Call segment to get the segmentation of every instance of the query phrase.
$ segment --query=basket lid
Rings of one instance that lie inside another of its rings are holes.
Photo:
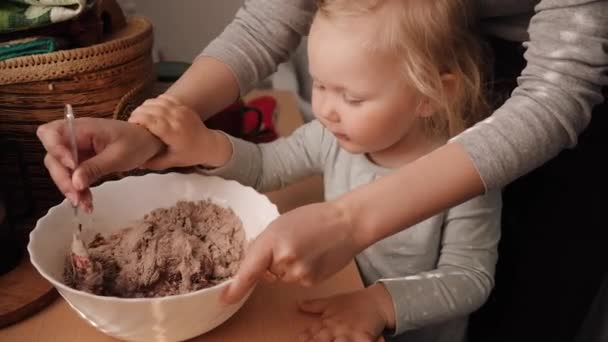
[[[127,24],[124,28],[105,37],[101,43],[81,48],[62,50],[50,53],[18,57],[0,62],[0,85],[41,81],[70,77],[79,74],[105,69],[128,62],[150,52],[153,44],[153,32],[151,23],[143,17],[137,16],[127,18]]]

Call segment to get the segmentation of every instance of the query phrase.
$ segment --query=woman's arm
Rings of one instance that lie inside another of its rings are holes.
[[[248,0],[237,13],[234,19],[226,28],[200,55],[186,72],[167,92],[198,113],[205,119],[218,112],[236,100],[239,95],[244,95],[257,83],[275,71],[278,65],[286,60],[299,43],[302,35],[307,35],[314,11],[314,0]]]
[[[329,209],[336,212],[335,216],[342,219],[338,226],[350,232],[356,246],[362,250],[371,244],[447,209],[483,193],[483,184],[474,164],[460,144],[452,143],[442,147],[423,157],[373,182],[362,186],[336,199]]]
[[[461,144],[472,159],[484,182],[487,189],[499,188],[546,162],[565,148],[575,146],[578,136],[590,122],[592,107],[602,101],[601,88],[608,84],[608,2],[584,0],[543,0],[535,7],[536,13],[532,18],[528,29],[529,41],[523,44],[528,48],[524,56],[528,64],[518,79],[518,86],[507,101],[489,118],[453,139],[457,143]]]
[[[566,1],[544,0],[536,8],[537,12],[530,25],[530,40],[527,53],[528,65],[519,80],[519,85],[509,100],[488,119],[455,138],[447,145],[379,180],[348,193],[334,203],[332,209],[342,221],[336,225],[350,231],[358,247],[362,248],[446,209],[482,193],[486,189],[499,188],[548,160],[562,149],[575,143],[577,135],[588,125],[592,106],[601,101],[601,86],[608,84],[608,2],[576,0]]]

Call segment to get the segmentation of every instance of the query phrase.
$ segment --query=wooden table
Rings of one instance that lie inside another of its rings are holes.
[[[313,317],[298,312],[296,302],[301,299],[321,297],[362,288],[362,282],[353,262],[343,270],[327,281],[312,288],[303,288],[295,285],[276,283],[260,283],[243,307],[229,320],[217,328],[192,340],[198,341],[295,341],[298,333],[312,322]],[[0,342],[24,341],[59,341],[63,342],[78,341],[96,342],[101,341],[116,341],[89,325],[74,312],[63,299],[59,299],[45,309],[26,320],[0,330]],[[282,212],[300,205],[322,200],[321,177],[312,177],[282,190],[267,194],[274,201]],[[270,94],[278,100],[279,110],[277,129],[281,135],[287,135],[303,122],[298,114],[295,98],[291,93],[279,91],[256,91],[245,98],[249,98],[260,95]]]

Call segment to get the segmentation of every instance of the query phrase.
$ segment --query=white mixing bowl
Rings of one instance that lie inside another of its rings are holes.
[[[155,298],[123,298],[99,296],[73,289],[65,285],[63,279],[64,261],[70,247],[74,225],[72,208],[66,200],[51,209],[44,217],[40,218],[31,234],[28,249],[32,263],[41,275],[53,284],[61,295],[79,315],[100,331],[120,339],[132,341],[180,341],[200,335],[218,326],[232,316],[243,304],[250,293],[239,303],[227,306],[220,302],[220,294],[230,280],[215,286],[186,294]],[[196,174],[169,173],[130,177],[108,182],[92,189],[95,209],[90,216],[81,215],[83,226],[83,240],[88,241],[96,232],[107,233],[125,227],[128,223],[141,218],[153,209],[171,206],[180,200],[197,200],[210,199],[218,205],[232,208],[242,221],[247,240],[253,239],[273,220],[279,215],[276,206],[269,201],[267,197],[234,181]]]

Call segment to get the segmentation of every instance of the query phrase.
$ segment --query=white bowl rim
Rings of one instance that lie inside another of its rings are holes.
[[[46,216],[57,210],[62,205],[68,201],[65,198],[62,202],[50,208],[47,213],[38,219],[34,228],[29,234],[27,249],[31,263],[41,275],[55,286],[63,290],[70,292],[74,292],[82,296],[93,299],[109,300],[128,303],[145,302],[161,302],[169,300],[175,300],[175,298],[187,298],[198,295],[205,292],[221,290],[233,282],[233,276],[220,283],[212,286],[182,294],[177,294],[158,297],[149,297],[129,298],[113,296],[106,296],[93,294],[88,292],[76,289],[56,280],[47,273],[36,261],[33,257],[31,241],[35,231],[44,220]],[[179,176],[177,177],[188,175],[187,173],[169,172],[170,173],[159,174],[151,173],[143,175],[127,176],[117,180],[112,180],[106,181],[99,185],[92,188],[99,188],[112,183],[123,181],[130,178],[149,177],[157,177],[171,175]],[[214,175],[207,175],[197,174],[203,177],[210,178],[214,178],[231,183],[235,183],[246,191],[252,191],[265,197],[250,186],[244,185],[234,180],[225,179]],[[267,204],[278,213],[278,207],[268,199]],[[249,290],[252,291],[256,284]]]

